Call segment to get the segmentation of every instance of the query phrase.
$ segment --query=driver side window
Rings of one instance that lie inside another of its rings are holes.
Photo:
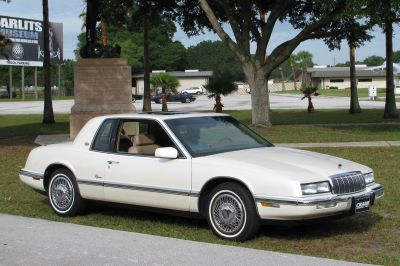
[[[142,155],[149,156],[154,156],[156,148],[165,147],[175,147],[173,142],[161,126],[156,121],[150,120],[124,120],[126,121],[121,121],[118,133],[116,148],[117,153],[126,153]]]

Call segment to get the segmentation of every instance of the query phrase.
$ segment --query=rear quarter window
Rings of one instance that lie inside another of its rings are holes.
[[[107,152],[109,152],[113,150],[112,139],[113,138],[115,134],[114,135],[115,120],[105,120],[100,127],[95,137],[95,139],[92,146],[92,150]]]

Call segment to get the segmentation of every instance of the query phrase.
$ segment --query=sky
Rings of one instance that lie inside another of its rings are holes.
[[[64,59],[74,59],[74,51],[77,45],[77,37],[82,29],[82,21],[78,16],[85,11],[85,5],[83,0],[49,0],[49,9],[50,21],[63,23],[64,37]],[[349,60],[349,50],[345,42],[340,50],[330,51],[322,40],[311,40],[303,43],[294,51],[296,52],[305,50],[312,53],[314,63],[321,65],[332,65],[336,63],[343,63]],[[8,4],[0,0],[0,15],[4,16],[19,17],[31,19],[42,20],[42,0],[13,0]],[[385,39],[381,29],[376,28],[373,33],[375,37],[371,42],[367,43],[356,51],[356,60],[363,61],[367,56],[374,55],[385,56]],[[287,23],[277,24],[274,30],[268,49],[269,53],[279,44],[296,35],[296,31]],[[211,32],[206,32],[201,35],[189,38],[178,26],[174,39],[182,42],[185,47],[191,46],[205,40],[219,40],[218,36]],[[395,51],[400,49],[400,43],[399,39],[400,33],[400,28],[397,24],[395,27],[395,33],[393,42]],[[229,25],[224,28],[230,33]],[[252,48],[254,52],[255,47],[253,44]]]

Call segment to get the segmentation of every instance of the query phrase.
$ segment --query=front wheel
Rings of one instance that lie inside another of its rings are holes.
[[[84,201],[80,195],[74,176],[70,170],[64,169],[59,169],[54,172],[51,177],[48,189],[48,195],[51,207],[55,213],[61,216],[73,216],[77,214],[83,210],[84,205]]]
[[[207,208],[207,220],[214,234],[223,239],[238,241],[243,241],[254,237],[258,230],[260,222],[256,210],[254,201],[249,192],[241,185],[234,183],[222,183],[213,189],[209,196]]]
[[[186,98],[185,101],[186,103],[190,103],[191,102],[190,98]]]

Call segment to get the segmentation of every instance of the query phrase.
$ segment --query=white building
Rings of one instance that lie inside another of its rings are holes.
[[[349,88],[350,86],[350,67],[315,67],[313,68],[308,68],[307,73],[311,76],[312,85],[317,87],[321,89],[328,89],[331,87],[336,87],[340,89]],[[377,88],[386,88],[386,62],[383,66],[375,67],[367,67],[364,65],[358,66],[356,67],[357,87],[360,88],[368,88],[368,86],[372,84],[377,86]],[[400,66],[395,64],[394,65],[394,81],[395,85],[400,85],[399,81],[400,79]]]
[[[209,79],[214,73],[211,71],[187,70],[185,71],[180,71],[166,72],[170,75],[175,77],[179,80],[180,86],[176,89],[179,91],[189,88],[193,87],[197,87],[202,88],[202,86],[208,83]],[[137,74],[132,76],[134,83],[133,89],[132,93],[138,95],[143,95],[144,85],[144,81],[143,74]],[[155,75],[161,72],[165,72],[166,71],[153,71],[150,76]]]

